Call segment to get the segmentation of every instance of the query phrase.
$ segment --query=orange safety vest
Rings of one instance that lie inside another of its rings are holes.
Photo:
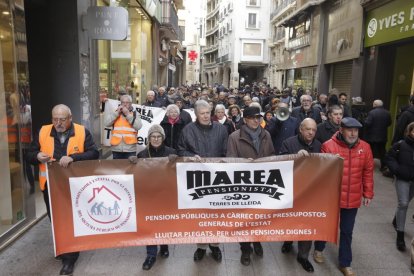
[[[67,148],[67,156],[77,153],[83,153],[84,151],[85,135],[86,137],[85,131],[85,127],[74,123],[74,136],[69,137]],[[39,136],[40,151],[45,153],[49,155],[53,160],[54,148],[54,137],[50,135],[53,127],[53,124],[42,126],[40,131]],[[42,163],[39,166],[39,184],[42,191],[45,189],[45,185],[47,180],[46,169],[46,164]]]
[[[134,129],[124,116],[120,115],[115,121],[113,127],[111,140],[110,141],[111,145],[115,146],[120,144],[122,140],[123,139],[126,144],[135,144],[139,141],[137,141],[137,136],[138,132]]]
[[[9,117],[7,117],[7,125],[8,139],[8,143],[17,143],[18,131],[17,124],[12,125],[13,118]]]
[[[27,144],[31,143],[31,130],[30,125],[26,125],[26,126],[21,127],[20,132],[20,141],[23,143],[27,143]]]

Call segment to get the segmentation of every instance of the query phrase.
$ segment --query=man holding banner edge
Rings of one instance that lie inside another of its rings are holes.
[[[30,148],[27,154],[27,160],[34,165],[39,165],[39,182],[43,195],[49,219],[51,218],[47,183],[46,178],[46,163],[52,161],[56,161],[64,168],[68,167],[70,163],[83,160],[93,160],[99,158],[99,153],[90,132],[84,126],[72,123],[72,116],[70,108],[62,104],[58,104],[52,110],[52,124],[42,126],[38,136],[34,138]],[[72,252],[63,254],[59,256],[63,265],[59,275],[72,275],[74,269],[74,265],[79,256],[79,252]]]

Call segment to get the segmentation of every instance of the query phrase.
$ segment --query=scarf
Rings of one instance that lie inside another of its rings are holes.
[[[261,133],[261,129],[262,129],[260,126],[256,129],[254,130],[249,128],[246,125],[245,130],[252,140],[253,145],[256,150],[257,153],[259,153],[260,143],[260,139],[259,137]]]
[[[177,119],[173,119],[169,117],[168,118],[168,122],[172,125],[174,125],[179,121],[180,117],[175,118]]]

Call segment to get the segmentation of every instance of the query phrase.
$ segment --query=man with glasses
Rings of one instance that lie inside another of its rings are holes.
[[[322,121],[319,109],[312,107],[312,97],[309,95],[305,94],[300,97],[300,101],[301,105],[300,107],[297,107],[292,110],[291,116],[297,118],[299,121],[299,123],[303,121],[306,118],[310,118],[314,119],[317,124],[321,123]]]
[[[42,126],[38,136],[34,138],[30,148],[27,154],[27,160],[34,165],[39,165],[39,183],[40,187],[43,192],[43,196],[49,218],[50,220],[50,207],[49,203],[47,182],[46,175],[46,163],[52,161],[56,161],[63,167],[68,167],[70,163],[85,160],[93,160],[99,158],[99,153],[89,130],[83,126],[78,124],[72,123],[72,117],[71,110],[66,105],[58,104],[52,110],[52,124]],[[63,267],[60,271],[60,275],[72,275],[74,269],[74,265],[79,256],[79,252],[64,253],[58,257],[62,260]]]
[[[115,111],[109,113],[105,119],[105,127],[112,127],[112,136],[110,141],[113,159],[128,159],[129,156],[135,156],[137,148],[137,137],[138,131],[142,126],[142,122],[136,111],[132,107],[132,97],[128,95],[124,95],[120,97],[121,103]]]
[[[226,157],[237,157],[253,159],[274,155],[274,149],[271,137],[268,131],[260,127],[263,118],[260,112],[260,108],[255,106],[249,106],[244,109],[243,114],[244,125],[242,125],[240,129],[232,133],[229,137]],[[253,250],[252,250],[250,242],[241,242],[240,245],[242,254],[240,260],[242,264],[247,266],[251,263],[250,256],[254,249],[256,256],[263,257],[263,249],[260,242],[253,242]]]
[[[224,157],[226,153],[228,134],[227,128],[218,122],[211,122],[211,107],[209,103],[204,100],[198,100],[194,106],[194,110],[196,117],[196,121],[188,124],[184,127],[178,142],[178,156],[191,156],[200,159],[200,157]],[[197,244],[197,249],[194,254],[194,261],[201,261],[206,254],[207,244]],[[210,249],[212,252],[212,257],[219,263],[222,259],[222,254],[218,243],[213,244],[209,244]]]

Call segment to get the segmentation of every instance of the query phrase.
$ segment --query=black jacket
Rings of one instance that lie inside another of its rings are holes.
[[[88,129],[85,128],[85,133],[84,152],[70,155],[70,157],[75,161],[90,160],[99,159],[99,152],[94,142],[91,134]],[[58,162],[62,157],[67,155],[67,148],[69,137],[74,136],[74,130],[73,123],[68,130],[68,136],[65,142],[61,144],[56,131],[54,127],[52,127],[51,136],[55,137],[54,138],[54,152],[53,156]],[[37,158],[38,153],[40,152],[39,133],[37,133],[34,138],[28,151],[26,154],[26,160],[30,163],[34,165],[40,164]]]
[[[180,115],[179,115],[182,119],[185,125],[186,125],[192,122],[193,121],[191,115],[186,111],[182,109],[180,111]]]
[[[334,134],[339,130],[339,126],[335,126],[333,123],[328,120],[324,122],[319,124],[318,123],[315,139],[319,141],[322,144],[328,140],[331,139]]]
[[[213,122],[207,126],[201,125],[196,121],[185,126],[180,136],[178,144],[178,156],[191,156],[198,155],[201,157],[224,157],[226,153],[228,134],[226,127],[219,123]]]
[[[140,158],[146,158],[163,157],[167,157],[172,154],[176,154],[176,150],[167,146],[166,147],[163,143],[159,148],[156,149],[154,148],[149,144],[146,148],[137,154],[137,157]]]
[[[414,141],[411,137],[407,137],[403,140],[401,140],[393,145],[386,155],[384,159],[385,163],[390,170],[396,177],[407,181],[414,180]]]
[[[408,109],[401,114],[397,122],[394,136],[393,141],[393,143],[395,143],[402,139],[403,139],[405,129],[409,123],[414,122],[414,106],[410,106]]]
[[[143,106],[156,107],[162,107],[161,103],[157,101],[149,102],[147,101],[142,104]]]
[[[368,115],[364,122],[364,137],[367,142],[379,142],[385,143],[387,140],[387,129],[391,124],[391,115],[387,110],[382,107],[376,107],[368,113]]]
[[[181,117],[180,118],[174,125],[170,124],[166,115],[161,122],[160,124],[163,129],[164,129],[165,135],[165,140],[164,142],[166,146],[176,149],[178,148],[178,140],[180,135],[182,131],[185,126],[185,123]]]
[[[311,108],[309,112],[305,113],[305,112],[302,107],[297,107],[293,109],[291,113],[291,116],[297,118],[299,121],[299,123],[303,121],[306,118],[310,118],[314,119],[317,124],[321,123],[322,121],[319,109],[312,107]]]
[[[295,154],[299,152],[299,151],[303,149],[309,152],[310,153],[319,153],[321,148],[321,144],[318,140],[314,139],[312,143],[309,145],[304,142],[299,133],[298,135],[291,137],[284,141],[280,150],[280,154],[282,155],[287,154]]]

